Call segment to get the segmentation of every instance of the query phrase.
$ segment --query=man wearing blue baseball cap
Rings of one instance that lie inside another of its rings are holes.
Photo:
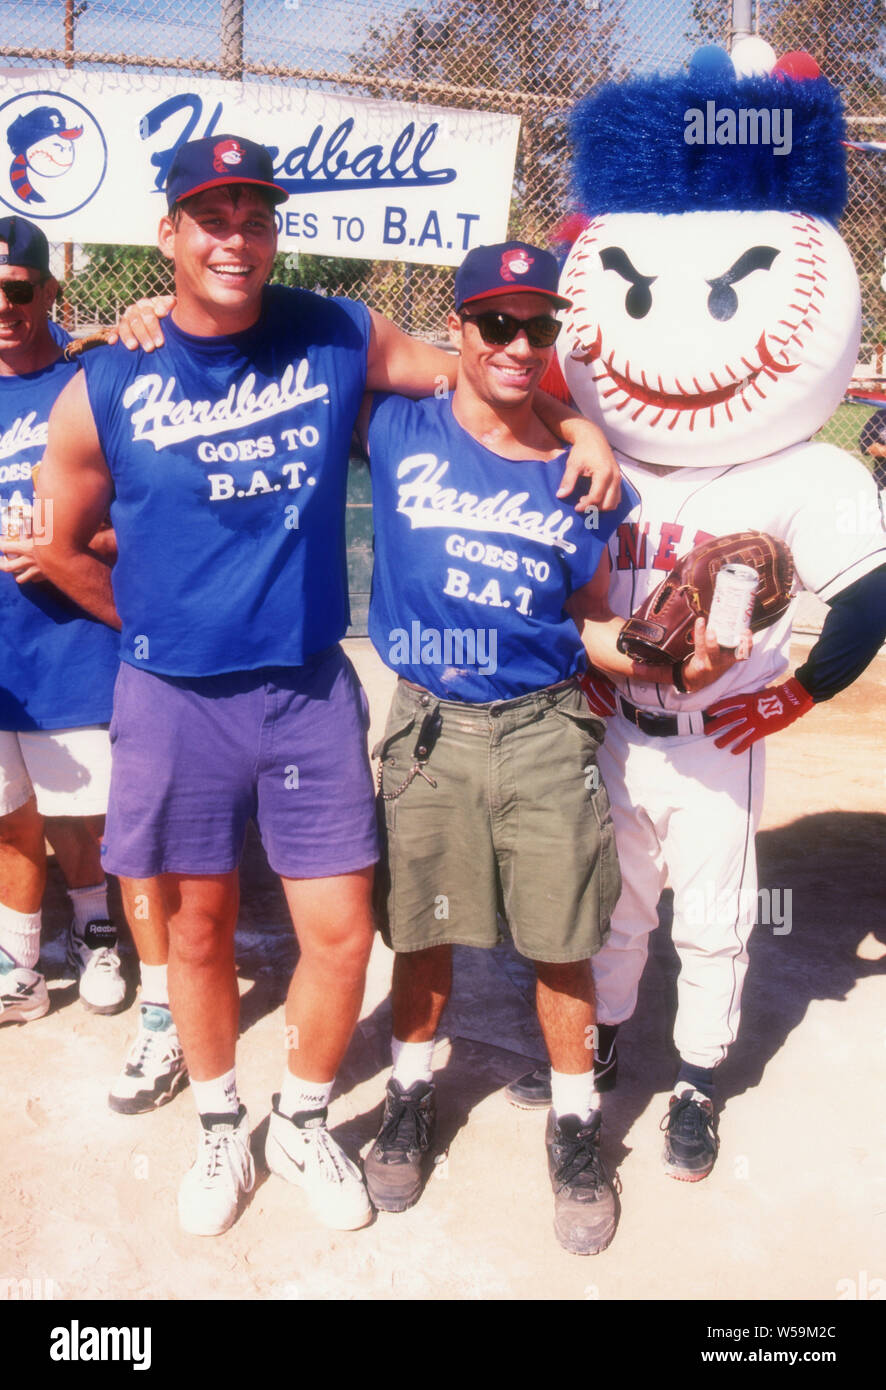
[[[589,1255],[605,1248],[616,1230],[616,1198],[600,1155],[600,1114],[594,1067],[595,1004],[590,959],[605,939],[621,883],[608,801],[595,761],[604,725],[589,713],[578,679],[588,655],[600,669],[671,682],[671,668],[640,667],[615,647],[622,622],[609,612],[607,540],[638,499],[628,488],[618,508],[583,520],[556,489],[562,473],[562,445],[532,410],[560,328],[557,260],[548,252],[520,241],[471,250],[455,276],[455,307],[446,325],[459,362],[454,394],[416,401],[395,395],[378,396],[360,419],[372,464],[376,556],[368,627],[379,656],[400,675],[378,753],[388,875],[379,875],[385,938],[396,952],[393,981],[393,1066],[380,1133],[364,1164],[369,1193],[379,1210],[402,1212],[419,1198],[433,1148],[435,1101],[432,1061],[436,1030],[451,989],[453,946],[492,947],[499,940],[498,913],[506,917],[516,948],[535,966],[537,1014],[553,1067],[554,1091],[546,1138],[557,1238],[571,1252]],[[698,622],[690,682],[699,689],[731,662]]]
[[[118,663],[116,635],[45,581],[40,560],[52,525],[52,512],[35,505],[33,481],[46,441],[50,409],[77,369],[62,359],[62,348],[49,331],[49,315],[59,287],[50,272],[48,245],[42,230],[19,216],[0,218],[0,1022],[27,1022],[43,1016],[51,1006],[45,980],[38,970],[42,902],[46,881],[46,838],[52,846],[72,900],[73,918],[68,935],[68,958],[78,977],[81,1002],[94,1013],[113,1014],[125,1006],[125,991],[99,850],[108,794],[110,751],[107,727],[111,714],[113,685]],[[107,533],[86,537],[97,565],[113,546]]]
[[[289,1063],[271,1115],[266,1152],[271,1169],[304,1189],[318,1218],[335,1228],[359,1228],[372,1216],[361,1173],[325,1128],[333,1081],[358,1016],[372,937],[371,888],[377,851],[373,792],[365,746],[366,698],[338,643],[348,624],[344,508],[349,440],[365,388],[423,395],[453,375],[452,358],[409,338],[362,304],[266,284],[276,248],[275,206],[287,196],[275,183],[269,152],[243,137],[221,134],[182,145],[170,170],[158,244],[175,265],[177,300],[162,344],[152,353],[115,347],[91,354],[54,412],[41,484],[55,504],[55,529],[47,560],[50,573],[91,611],[122,630],[122,665],[115,696],[114,763],[106,838],[107,866],[120,876],[127,902],[146,882],[170,925],[170,993],[200,1118],[198,1158],[179,1190],[179,1220],[192,1234],[218,1234],[232,1223],[254,1180],[247,1114],[238,1095],[234,1065],[238,1010],[233,941],[238,905],[238,867],[247,821],[256,819],[272,866],[281,877],[302,951],[285,1008]],[[110,503],[120,551],[113,578],[85,552],[83,538]],[[609,490],[601,458],[597,487]]]

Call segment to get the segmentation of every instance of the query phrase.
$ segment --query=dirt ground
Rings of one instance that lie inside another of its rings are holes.
[[[790,895],[790,932],[759,925],[753,936],[741,1034],[721,1072],[721,1152],[712,1176],[697,1186],[671,1182],[660,1172],[660,1126],[674,1072],[671,1026],[677,965],[667,928],[667,895],[635,1018],[621,1030],[619,1089],[606,1097],[604,1154],[620,1175],[622,1216],[612,1247],[593,1260],[569,1256],[554,1240],[543,1139],[544,1116],[510,1109],[500,1088],[543,1054],[531,1007],[531,974],[512,948],[458,953],[455,990],[439,1048],[440,1159],[419,1205],[403,1215],[382,1215],[364,1231],[342,1234],[316,1226],[297,1191],[266,1172],[262,1158],[271,1091],[278,1090],[284,1063],[282,1001],[296,953],[281,894],[254,841],[246,851],[239,947],[242,1005],[239,1081],[252,1126],[259,1181],[250,1204],[232,1230],[216,1240],[185,1236],[177,1226],[175,1192],[194,1151],[195,1117],[188,1092],[149,1117],[121,1117],[109,1111],[105,1096],[136,1027],[136,1007],[105,1019],[84,1012],[64,963],[65,899],[55,874],[48,894],[42,960],[54,1004],[44,1020],[0,1032],[0,1109],[4,1132],[0,1173],[0,1300],[22,1278],[58,1299],[675,1299],[837,1299],[868,1296],[873,1280],[886,1278],[886,1183],[882,1110],[884,975],[886,971],[886,657],[880,657],[857,685],[768,742],[769,776],[763,829],[758,839],[762,886]],[[373,957],[362,1018],[336,1089],[330,1122],[347,1148],[365,1151],[377,1128],[389,1056],[391,956],[379,941]],[[382,721],[392,680],[363,640],[349,646],[370,694],[375,729]]]

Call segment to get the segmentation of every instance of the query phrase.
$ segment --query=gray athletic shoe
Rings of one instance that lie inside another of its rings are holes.
[[[618,1206],[614,1187],[607,1174],[599,1153],[601,1114],[597,1109],[584,1124],[576,1115],[562,1116],[558,1121],[552,1109],[548,1117],[546,1135],[549,1171],[554,1192],[554,1229],[561,1246],[570,1252],[581,1255],[597,1254],[609,1245],[616,1230]]]

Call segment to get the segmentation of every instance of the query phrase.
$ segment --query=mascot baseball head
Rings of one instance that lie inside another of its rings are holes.
[[[587,223],[572,247],[561,278],[562,293],[573,301],[557,346],[566,382],[581,411],[600,422],[613,446],[640,461],[673,466],[718,466],[757,459],[809,438],[836,409],[855,364],[860,336],[860,291],[851,258],[835,227],[846,197],[842,110],[838,96],[807,55],[787,55],[771,73],[740,77],[723,50],[702,49],[686,74],[607,84],[580,103],[573,114],[574,184]]]

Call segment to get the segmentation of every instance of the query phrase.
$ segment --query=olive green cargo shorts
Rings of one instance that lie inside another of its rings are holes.
[[[396,688],[384,735],[372,754],[380,758],[378,810],[384,848],[377,878],[376,907],[380,929],[388,945],[398,952],[412,952],[447,943],[491,948],[501,939],[496,914],[505,916],[518,951],[530,959],[556,963],[584,960],[604,944],[622,884],[608,799],[595,759],[604,728],[572,681],[511,700],[475,705],[444,701],[400,679]]]

